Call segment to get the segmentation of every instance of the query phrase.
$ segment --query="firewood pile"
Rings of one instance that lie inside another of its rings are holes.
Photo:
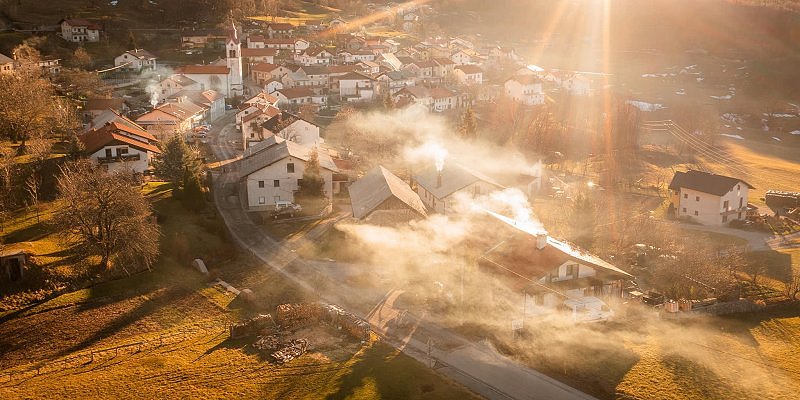
[[[288,362],[302,355],[307,352],[309,343],[307,339],[302,338],[300,339],[295,339],[283,344],[283,347],[276,351],[270,354],[275,361],[282,363]]]
[[[230,335],[232,339],[237,339],[257,334],[260,331],[268,327],[272,322],[272,317],[268,314],[261,314],[248,320],[230,325]]]
[[[279,305],[276,309],[276,320],[279,325],[284,328],[291,328],[308,325],[308,324],[319,321],[322,314],[322,308],[319,304],[313,303],[305,303],[303,304],[285,304]]]
[[[337,326],[358,340],[369,340],[371,328],[369,324],[353,314],[346,311],[335,305],[325,304],[321,306],[324,313],[324,320],[334,326]]]
[[[253,347],[260,351],[267,353],[271,353],[279,349],[282,345],[282,341],[280,337],[275,334],[269,335],[259,336],[257,340],[253,343]]]

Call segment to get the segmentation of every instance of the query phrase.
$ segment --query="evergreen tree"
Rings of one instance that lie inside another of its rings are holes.
[[[185,208],[194,211],[202,211],[205,206],[204,195],[199,176],[190,173],[188,168],[185,170],[183,187],[182,200]]]
[[[155,172],[157,175],[173,184],[173,188],[178,189],[181,184],[188,183],[188,178],[184,180],[184,175],[195,176],[199,176],[202,170],[202,166],[198,151],[187,146],[180,134],[174,134],[162,143],[161,154],[157,155],[153,162]]]
[[[321,175],[317,150],[316,147],[312,149],[304,169],[303,177],[296,195],[300,198],[313,199],[324,197],[324,180]]]

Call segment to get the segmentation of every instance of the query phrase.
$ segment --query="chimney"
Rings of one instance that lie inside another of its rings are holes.
[[[536,245],[537,249],[541,250],[542,249],[547,245],[547,240],[548,236],[547,232],[542,231],[544,232],[537,233],[536,236]]]
[[[442,173],[443,172],[439,171],[437,173],[437,182],[436,187],[439,188],[441,187],[442,183]]]

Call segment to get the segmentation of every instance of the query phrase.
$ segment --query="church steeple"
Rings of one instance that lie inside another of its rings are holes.
[[[229,96],[243,95],[243,75],[241,53],[241,42],[233,18],[230,18],[230,26],[227,31],[226,52],[226,63],[229,69],[228,85],[229,87]]]
[[[241,43],[240,42],[238,34],[238,31],[232,19],[231,18],[230,25],[227,30],[227,42]]]

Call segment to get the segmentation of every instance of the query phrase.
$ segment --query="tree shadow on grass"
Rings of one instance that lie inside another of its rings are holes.
[[[352,367],[349,374],[343,376],[338,384],[339,390],[325,398],[335,400],[349,398],[358,394],[358,392],[369,386],[375,387],[375,398],[418,398],[428,393],[435,394],[440,398],[446,398],[446,391],[452,387],[444,385],[442,379],[416,361],[385,344],[377,343],[368,348],[359,355],[359,359]]]
[[[25,227],[12,231],[5,230],[3,237],[3,241],[7,243],[11,243],[31,241],[37,241],[47,236],[51,233],[49,225],[46,221],[41,221]]]
[[[179,290],[168,288],[167,289],[149,294],[145,301],[125,313],[120,315],[114,319],[90,336],[71,346],[60,351],[57,356],[63,356],[86,348],[96,343],[113,335],[132,324],[144,318],[153,314],[159,310],[170,305]]]
[[[792,262],[791,255],[772,250],[767,251],[761,251],[753,253],[748,262],[764,266],[763,275],[773,278],[782,282],[785,282],[792,277]]]

